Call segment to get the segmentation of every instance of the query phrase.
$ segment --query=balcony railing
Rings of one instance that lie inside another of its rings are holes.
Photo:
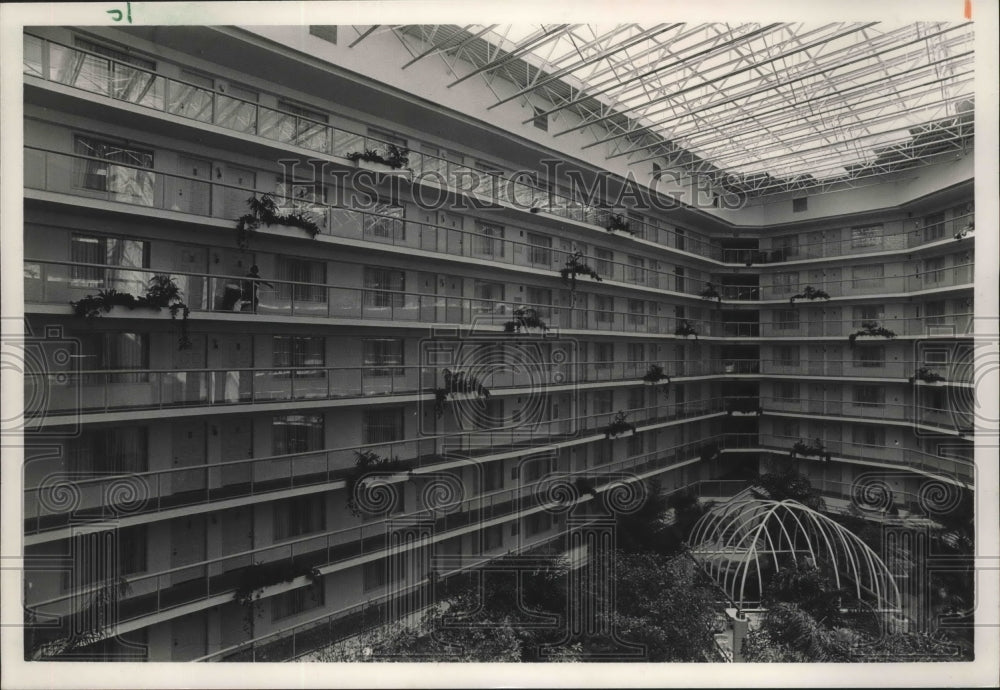
[[[405,516],[400,513],[354,527],[304,536],[279,543],[158,572],[132,575],[127,578],[132,594],[120,601],[116,622],[120,624],[234,591],[239,581],[241,571],[252,564],[288,561],[304,574],[315,568],[332,566],[358,557],[384,555],[392,544],[393,522],[402,519],[424,518],[431,521],[433,534],[440,535],[540,508],[554,500],[540,488],[545,477],[536,482],[512,489],[498,491],[459,501],[443,515],[423,507]],[[571,484],[577,479],[586,479],[598,486],[609,481],[622,480],[655,469],[666,469],[679,459],[684,460],[695,454],[696,443],[687,443],[656,452],[575,472],[557,472]],[[85,588],[38,602],[27,602],[39,615],[60,613],[87,593]]]
[[[102,412],[319,400],[331,400],[400,395],[431,395],[436,387],[443,387],[441,368],[421,365],[395,365],[324,367],[290,367],[169,369],[122,369],[77,371],[54,364],[48,372],[25,372],[28,390],[47,390],[45,413]],[[544,393],[551,386],[556,387],[579,383],[621,382],[623,386],[636,385],[649,370],[650,362],[565,362],[561,364],[540,361],[517,364],[454,364],[447,368],[455,374],[468,373],[475,375],[481,384],[492,392],[529,387],[534,394]],[[749,371],[755,362],[748,361],[695,360],[657,362],[667,376],[696,376]]]
[[[971,323],[973,313],[959,313],[936,316],[899,318],[810,320],[803,317],[807,314],[798,311],[796,320],[780,321],[761,321],[760,326],[760,336],[766,338],[842,337],[846,340],[847,336],[862,328],[862,324],[867,321],[873,321],[893,332],[898,336],[911,336],[938,337],[950,335],[964,335],[969,333],[968,329]],[[882,344],[890,341],[881,337],[860,336],[855,343],[862,344],[867,343]]]
[[[926,366],[946,379],[941,385],[956,384],[967,384],[972,382],[973,367],[970,362],[961,360],[941,365],[927,365],[923,362],[890,360],[832,359],[821,359],[809,360],[802,358],[797,360],[767,359],[760,360],[760,371],[763,376],[774,375],[802,377],[819,376],[844,377],[849,379],[872,378],[908,379],[914,375],[917,369]]]
[[[909,293],[931,289],[969,285],[973,283],[974,264],[969,263],[947,268],[901,275],[875,278],[852,278],[836,281],[821,281],[810,285],[824,291],[832,297],[860,295],[865,294],[884,294]],[[745,299],[789,300],[803,289],[806,285],[768,284],[761,285],[760,297],[749,297]],[[795,303],[801,307],[809,304],[822,305],[824,301],[811,302],[800,299]],[[724,294],[727,299],[738,299],[729,297]]]
[[[760,294],[760,287],[751,285],[727,285],[723,284],[721,288],[722,299],[734,301],[756,301],[761,299]]]
[[[911,402],[861,401],[850,399],[811,398],[807,397],[785,398],[770,396],[760,396],[759,405],[767,412],[782,412],[830,417],[860,418],[874,420],[900,421],[937,427],[951,431],[966,430],[971,431],[973,427],[973,411],[954,407],[937,408]]]
[[[211,124],[242,134],[256,135],[268,140],[342,158],[366,150],[377,150],[384,156],[390,143],[332,126],[325,122],[267,107],[255,102],[230,96],[110,58],[25,33],[23,68],[24,75],[60,84],[194,121]],[[522,181],[527,175],[507,176],[461,164],[411,149],[408,166],[422,181],[526,209],[543,212],[604,228],[610,215],[626,212],[576,200]],[[639,236],[664,246],[712,258],[720,256],[719,247],[700,234],[663,228],[630,218],[631,229]]]
[[[905,469],[915,470],[950,478],[965,483],[974,482],[974,462],[971,457],[961,457],[957,455],[948,457],[924,451],[918,448],[892,445],[886,446],[823,438],[821,440],[826,450],[832,454],[834,458],[843,458],[857,460],[864,462],[898,465]],[[788,454],[796,442],[804,440],[799,437],[784,436],[761,429],[759,434],[761,446],[780,454]]]
[[[260,192],[254,188],[237,186],[190,176],[178,175],[82,155],[63,153],[25,146],[25,185],[29,188],[216,218],[235,219],[247,212],[247,199]],[[549,248],[542,250],[528,242],[489,234],[481,228],[465,230],[379,213],[286,196],[279,191],[272,193],[280,208],[307,211],[316,222],[322,234],[511,265],[550,269],[557,273],[574,252]],[[583,261],[596,268],[605,279],[652,288],[676,291],[677,285],[673,274],[653,267],[638,267],[627,263],[585,256]],[[99,165],[106,173],[96,178],[85,174],[88,166]],[[689,280],[684,293],[697,297],[696,280]],[[519,228],[507,225],[503,232],[515,236]]]
[[[912,229],[886,233],[881,236],[859,240],[851,237],[850,228],[827,231],[832,237],[823,237],[820,241],[808,242],[804,234],[799,243],[791,247],[775,247],[761,251],[751,250],[728,250],[723,254],[725,262],[745,264],[749,252],[754,264],[771,263],[821,258],[835,258],[876,252],[905,250],[936,242],[953,241],[958,233],[973,233],[974,212],[970,211],[954,218],[927,226],[913,221],[905,221],[900,223]]]
[[[680,321],[674,317],[622,310],[609,311],[547,304],[518,303],[513,301],[405,292],[378,288],[339,287],[318,283],[262,278],[257,283],[257,315],[377,320],[396,322],[442,323],[501,327],[514,319],[515,309],[534,308],[549,328],[593,330],[632,333],[673,333]],[[24,262],[25,300],[28,304],[66,304],[107,288],[138,295],[144,293],[152,276],[168,274],[182,290],[182,298],[192,311],[239,312],[253,314],[248,277],[83,263],[29,259]],[[708,322],[688,319],[700,331],[710,328]],[[142,310],[130,313],[140,317]]]
[[[308,452],[171,468],[138,473],[95,476],[54,473],[35,480],[25,491],[25,529],[28,534],[60,528],[72,521],[103,521],[120,516],[121,512],[113,501],[124,484],[140,498],[141,506],[130,505],[129,513],[154,512],[184,506],[203,505],[224,499],[265,494],[275,491],[340,481],[353,472],[358,453],[373,452],[385,458],[400,458],[408,468],[429,467],[451,460],[522,450],[527,454],[540,446],[602,432],[616,415],[611,412],[549,420],[532,420],[502,427],[426,436],[380,444],[363,444]],[[656,424],[725,412],[724,398],[707,398],[679,403],[667,403],[629,410],[629,421],[639,426]],[[75,507],[69,511],[60,497],[66,492],[75,497]]]

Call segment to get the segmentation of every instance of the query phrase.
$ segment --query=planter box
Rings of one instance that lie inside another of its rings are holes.
[[[626,438],[634,435],[636,432],[630,429],[616,434],[612,434],[609,438],[609,440],[612,440],[620,438]]]
[[[381,174],[399,176],[408,176],[412,175],[412,171],[406,168],[393,168],[386,164],[357,159],[354,162],[356,168],[360,170],[366,170]]]

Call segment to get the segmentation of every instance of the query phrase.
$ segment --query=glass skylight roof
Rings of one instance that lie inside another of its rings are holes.
[[[458,82],[473,78],[484,79],[498,99],[492,108],[510,101],[528,103],[552,119],[548,130],[556,136],[585,128],[608,159],[623,157],[633,163],[652,159],[662,166],[712,174],[720,185],[755,196],[857,179],[916,166],[944,153],[971,149],[973,130],[973,24],[968,22],[889,25],[882,23],[805,24],[513,25],[413,25],[394,28],[417,60],[434,54],[450,64]],[[567,109],[583,120],[559,116]]]

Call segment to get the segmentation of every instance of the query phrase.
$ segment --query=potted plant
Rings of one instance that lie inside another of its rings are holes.
[[[634,236],[635,232],[632,229],[628,220],[623,214],[618,214],[610,213],[608,217],[606,228],[608,232],[623,232]]]
[[[605,433],[607,439],[614,437],[633,435],[636,431],[636,426],[627,421],[628,413],[623,410],[620,410],[606,428]]]
[[[909,382],[912,384],[916,382],[916,380],[920,380],[926,383],[931,383],[944,382],[946,378],[926,367],[922,367],[917,369],[914,375],[909,378]]]
[[[159,311],[165,308],[170,311],[171,319],[176,319],[178,312],[182,315],[177,349],[184,350],[192,346],[188,330],[189,307],[181,300],[182,292],[169,275],[158,274],[150,278],[146,294],[137,297],[129,293],[121,292],[114,289],[101,290],[95,295],[88,295],[75,302],[70,302],[75,316],[88,319],[96,318],[116,307],[123,307],[130,310],[144,308]]]
[[[790,456],[795,459],[797,456],[808,457],[813,456],[824,459],[826,462],[830,462],[832,455],[825,448],[819,438],[815,438],[811,443],[807,443],[801,440],[796,442],[790,451]]]
[[[872,321],[864,321],[861,328],[848,336],[848,341],[851,348],[855,347],[855,342],[857,338],[862,336],[875,337],[883,337],[887,339],[895,338],[896,334],[892,331],[881,326],[878,322]]]
[[[790,303],[794,304],[796,299],[806,299],[811,300],[822,299],[829,300],[830,298],[829,294],[823,290],[814,288],[811,286],[806,286],[801,293],[795,295],[790,298]]]
[[[440,418],[444,413],[445,404],[452,394],[457,393],[475,394],[484,401],[488,401],[492,394],[474,375],[464,372],[454,373],[445,368],[444,373],[445,386],[434,389],[435,399],[435,415]]]
[[[249,212],[237,219],[236,228],[236,236],[237,246],[241,249],[248,249],[251,234],[263,224],[269,227],[273,225],[280,225],[296,227],[306,231],[313,239],[319,232],[319,227],[314,218],[306,211],[294,211],[287,214],[281,214],[276,202],[271,194],[265,193],[258,198],[256,194],[247,199]]]
[[[383,166],[392,170],[409,169],[408,149],[399,147],[393,144],[387,144],[386,153],[385,157],[377,149],[365,149],[359,152],[354,152],[348,153],[345,157],[353,162],[360,167],[360,162],[370,163],[376,166]]]
[[[642,378],[647,383],[654,385],[665,380],[664,388],[668,388],[671,382],[671,378],[665,374],[662,366],[654,364],[652,364]]]
[[[559,271],[564,285],[569,285],[571,292],[575,292],[576,286],[577,275],[584,275],[588,276],[597,282],[602,282],[602,279],[598,272],[583,261],[583,253],[579,251],[575,251],[567,260],[563,268]]]
[[[706,286],[700,294],[701,298],[709,300],[716,300],[718,305],[721,307],[722,296],[717,289],[714,283],[710,282],[706,282]]]
[[[537,310],[530,307],[516,308],[512,313],[515,319],[505,322],[504,327],[504,332],[510,334],[517,333],[521,333],[522,329],[528,333],[532,327],[544,332],[549,330],[548,326],[541,318]]]
[[[384,457],[373,450],[355,451],[355,466],[344,474],[346,497],[346,508],[356,517],[361,517],[365,511],[357,503],[355,494],[358,482],[370,474],[378,474],[387,475],[409,469],[409,463],[402,461],[397,457]]]
[[[683,318],[679,323],[675,330],[675,336],[682,337],[694,336],[694,339],[697,340],[698,333],[690,322]]]

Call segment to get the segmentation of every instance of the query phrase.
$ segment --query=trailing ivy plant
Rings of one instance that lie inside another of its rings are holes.
[[[918,380],[928,383],[943,382],[946,380],[943,376],[926,367],[922,367],[917,369],[914,375],[908,379],[911,384]]]
[[[687,319],[682,319],[679,323],[675,330],[675,335],[681,337],[685,337],[693,335],[697,341],[698,333],[691,323]]]
[[[176,319],[178,312],[182,315],[178,340],[178,349],[183,350],[192,347],[187,322],[191,309],[181,300],[182,292],[169,275],[158,274],[150,278],[146,294],[137,296],[114,289],[101,290],[95,295],[88,295],[75,302],[70,301],[75,316],[88,319],[97,318],[117,307],[123,307],[130,310],[143,308],[159,311],[165,308],[169,310],[172,319]]]
[[[372,450],[355,451],[355,466],[349,470],[344,477],[346,496],[346,508],[356,517],[362,517],[365,513],[355,500],[355,491],[358,481],[371,473],[390,474],[410,469],[409,464],[405,461],[400,461],[398,457],[384,457]]]
[[[435,412],[438,419],[444,414],[446,402],[451,394],[458,393],[474,394],[484,401],[488,401],[492,393],[472,374],[465,372],[452,373],[450,369],[444,369],[445,386],[434,389],[435,399]]]
[[[319,227],[312,215],[305,211],[293,211],[287,214],[281,214],[272,194],[264,193],[259,197],[255,194],[246,200],[250,212],[239,217],[236,224],[236,239],[239,249],[248,249],[251,234],[263,224],[267,226],[276,225],[284,225],[298,227],[309,233],[314,238],[319,232]]]
[[[706,282],[706,286],[700,294],[701,298],[709,300],[716,300],[718,305],[721,307],[722,296],[717,289],[714,283],[710,282]]]
[[[92,591],[86,599],[82,599],[78,608],[61,616],[57,622],[49,621],[39,624],[37,611],[30,608],[26,610],[25,648],[26,659],[37,660],[57,657],[73,650],[96,643],[108,636],[108,628],[119,623],[115,616],[122,599],[132,593],[132,586],[125,578],[120,577],[107,579],[102,586]]]
[[[877,321],[864,321],[861,328],[848,336],[849,347],[854,348],[857,337],[862,336],[883,337],[887,339],[895,338],[896,334],[892,331],[883,327]]]
[[[790,298],[790,303],[794,304],[797,299],[806,299],[811,300],[822,299],[829,300],[830,298],[829,294],[823,290],[814,288],[811,286],[806,286],[801,293],[795,295]]]
[[[544,332],[549,330],[548,326],[541,318],[537,310],[529,307],[515,309],[512,313],[514,319],[506,322],[504,325],[504,332],[510,334],[517,333],[521,333],[522,329],[527,332],[534,328]]]
[[[582,252],[576,250],[567,260],[563,268],[559,271],[564,285],[569,285],[571,292],[575,292],[576,287],[577,275],[584,275],[588,276],[597,282],[602,282],[602,279],[598,272],[582,260],[584,256]]]
[[[612,421],[608,425],[605,430],[606,439],[611,439],[611,438],[630,431],[636,433],[636,426],[627,421],[628,413],[623,410],[619,410]]]
[[[386,151],[386,156],[383,157],[379,151],[375,149],[365,149],[360,152],[351,152],[345,156],[348,160],[355,161],[361,160],[363,161],[385,165],[393,169],[399,169],[406,168],[409,164],[409,149],[399,147],[393,144],[388,144]]]
[[[631,227],[630,223],[623,214],[609,214],[606,229],[610,232],[617,231],[626,232],[634,236],[635,232]]]

